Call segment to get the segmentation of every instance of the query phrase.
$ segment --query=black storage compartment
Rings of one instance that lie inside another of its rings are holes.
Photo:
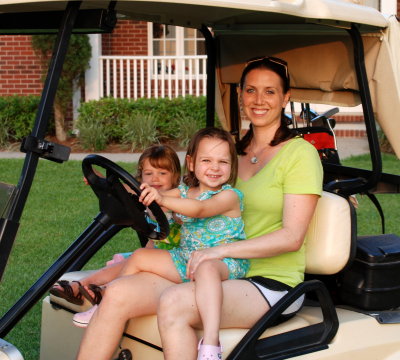
[[[374,236],[360,236],[357,241],[357,249],[356,256],[352,265],[342,273],[340,291],[340,295],[341,301],[348,305],[354,306],[366,310],[388,310],[400,306],[400,237],[393,234],[385,234]]]

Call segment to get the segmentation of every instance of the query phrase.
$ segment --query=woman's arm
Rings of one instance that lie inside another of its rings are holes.
[[[142,193],[139,199],[144,205],[148,206],[151,202],[156,201],[161,206],[167,208],[172,211],[191,217],[199,218],[203,218],[218,215],[224,215],[234,217],[240,216],[240,207],[238,195],[233,190],[225,190],[213,196],[209,199],[200,201],[200,200],[170,196],[171,193],[164,193],[162,194],[155,189],[150,187],[146,184],[142,184]]]
[[[197,267],[202,261],[210,259],[222,259],[227,257],[251,259],[252,258],[259,258],[272,257],[280,254],[299,250],[303,243],[305,235],[314,212],[319,196],[308,194],[304,195],[292,194],[285,194],[284,199],[283,222],[282,228],[273,232],[254,238],[222,245],[194,252],[189,262],[190,272],[195,272]]]

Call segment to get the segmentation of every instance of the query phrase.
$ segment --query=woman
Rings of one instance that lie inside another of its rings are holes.
[[[251,123],[250,130],[238,144],[238,150],[240,155],[238,179],[236,187],[244,193],[244,210],[243,215],[247,240],[198,252],[192,258],[189,271],[194,271],[200,262],[214,258],[235,257],[251,259],[247,280],[228,280],[223,283],[224,298],[221,328],[250,327],[286,293],[288,288],[296,285],[303,280],[305,263],[303,240],[321,191],[322,183],[322,171],[320,161],[314,148],[302,139],[296,138],[287,127],[283,111],[289,100],[289,77],[286,63],[279,59],[264,57],[249,61],[244,70],[240,84],[240,94],[243,111]],[[162,295],[158,312],[160,332],[166,359],[195,359],[197,338],[193,329],[202,327],[193,293],[193,283],[168,288]],[[297,311],[302,306],[300,302],[288,309],[288,313]]]
[[[287,127],[283,111],[289,100],[289,76],[286,63],[278,58],[264,57],[249,61],[244,69],[240,84],[240,96],[244,113],[251,122],[250,130],[237,146],[240,155],[237,186],[244,194],[244,210],[243,215],[247,240],[195,252],[189,262],[189,271],[194,271],[201,262],[210,259],[221,259],[226,257],[250,259],[249,280],[228,280],[223,282],[223,302],[221,318],[221,328],[250,327],[291,288],[303,280],[305,261],[303,241],[307,229],[322,190],[322,168],[316,150],[301,138],[296,138]],[[128,319],[157,312],[165,359],[196,359],[198,341],[194,329],[202,327],[195,299],[193,283],[175,285],[150,273],[143,273],[132,277],[119,279],[109,286],[103,300],[84,337],[78,359],[110,359]],[[286,312],[295,312],[301,307],[300,301]]]

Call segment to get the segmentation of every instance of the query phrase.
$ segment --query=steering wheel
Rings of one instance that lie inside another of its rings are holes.
[[[122,226],[131,227],[145,236],[152,239],[157,240],[165,239],[169,233],[169,226],[168,221],[164,213],[158,204],[154,202],[148,207],[158,224],[158,230],[154,225],[147,223],[145,212],[146,208],[143,204],[139,202],[138,197],[141,193],[140,184],[134,177],[118,165],[106,158],[99,155],[92,154],[85,157],[82,163],[82,167],[83,173],[89,184],[99,200],[99,205],[101,213],[100,221],[103,225],[108,226],[113,224]],[[94,164],[106,170],[106,178],[102,177],[96,174],[93,168]],[[124,182],[132,191],[131,193],[123,184]]]

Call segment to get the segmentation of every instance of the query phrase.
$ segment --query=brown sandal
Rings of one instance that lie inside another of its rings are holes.
[[[88,286],[89,290],[93,292],[94,296],[93,296],[86,290],[85,286],[79,285],[79,290],[80,294],[84,296],[92,305],[95,305],[100,303],[102,299],[102,292],[104,288],[105,287],[101,287],[94,284],[89,284]]]
[[[83,302],[82,295],[79,291],[77,295],[75,295],[69,281],[65,280],[59,280],[61,281],[57,281],[55,285],[49,290],[50,294],[54,295],[54,296],[62,298],[74,304],[79,305],[83,305]],[[83,285],[78,281],[71,281],[78,283],[79,287]],[[63,289],[59,289],[59,288],[55,286],[59,286]]]

